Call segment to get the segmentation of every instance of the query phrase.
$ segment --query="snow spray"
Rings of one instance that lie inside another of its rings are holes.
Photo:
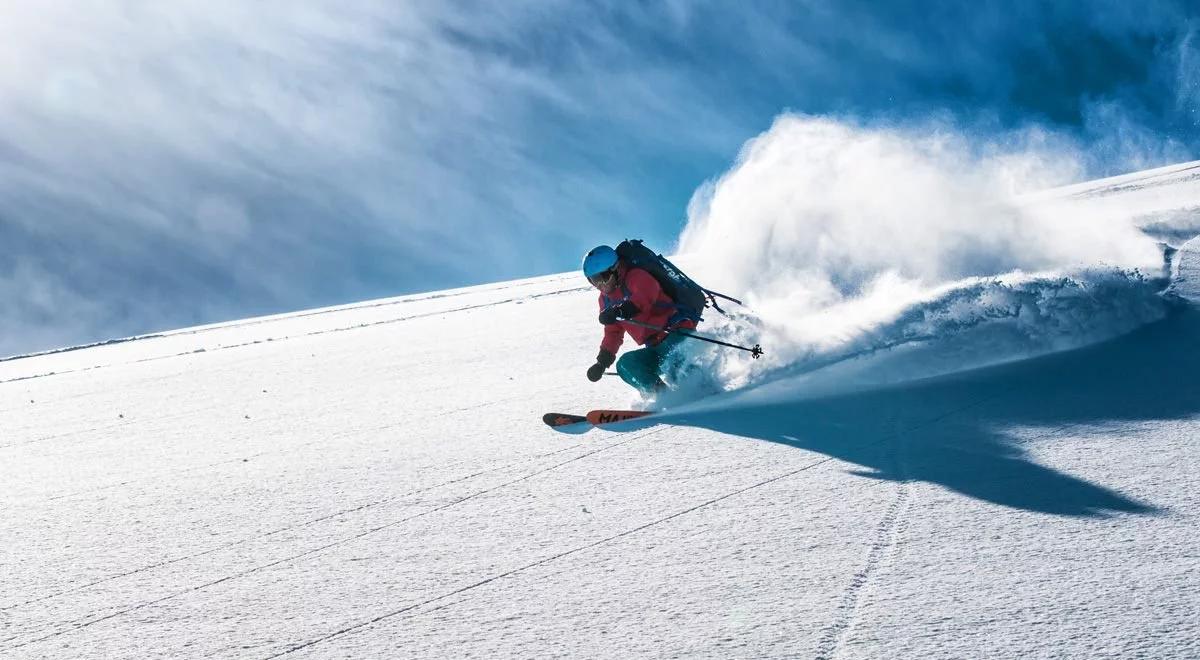
[[[714,318],[707,329],[735,341],[757,341],[773,349],[759,363],[712,351],[691,356],[707,364],[724,389],[739,388],[863,359],[882,364],[878,355],[922,346],[922,357],[900,367],[893,358],[888,369],[855,366],[856,373],[889,382],[972,368],[1072,348],[1117,336],[1164,315],[1161,247],[1116,207],[1092,206],[1079,213],[1062,204],[1041,205],[1023,201],[1021,195],[1072,182],[1082,176],[1081,158],[1046,134],[1031,132],[1006,144],[982,143],[942,128],[868,128],[826,119],[784,115],[767,132],[747,143],[731,171],[695,192],[677,252],[698,278],[743,294],[758,317],[752,325]]]

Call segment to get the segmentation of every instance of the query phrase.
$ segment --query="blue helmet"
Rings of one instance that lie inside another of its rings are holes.
[[[618,260],[618,256],[616,252],[613,248],[606,245],[602,245],[594,248],[588,252],[583,261],[582,269],[585,275],[589,280],[594,280],[598,276],[607,272],[614,268],[617,264]]]

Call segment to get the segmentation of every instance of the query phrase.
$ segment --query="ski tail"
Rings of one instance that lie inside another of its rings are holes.
[[[543,420],[548,426],[557,427],[586,422],[588,421],[586,416],[566,413],[555,413],[551,412],[544,415]]]

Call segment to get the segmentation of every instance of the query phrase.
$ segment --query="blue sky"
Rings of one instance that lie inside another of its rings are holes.
[[[573,269],[587,247],[636,235],[666,249],[679,237],[694,190],[729,169],[743,145],[787,111],[874,126],[936,121],[964,135],[992,141],[1036,128],[1080,153],[1091,178],[1200,157],[1200,15],[1186,2],[645,2],[519,1],[499,3],[425,2],[113,2],[27,3],[0,1],[0,285],[3,354],[267,313]]]

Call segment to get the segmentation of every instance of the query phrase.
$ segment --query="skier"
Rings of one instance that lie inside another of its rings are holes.
[[[670,370],[668,360],[684,337],[683,333],[669,332],[678,329],[695,329],[698,319],[668,296],[657,279],[644,269],[628,265],[611,246],[601,245],[588,252],[583,261],[583,270],[590,283],[599,290],[599,322],[605,327],[596,363],[587,370],[588,379],[596,383],[616,360],[616,370],[624,381],[645,394],[658,394],[668,387],[661,377]],[[627,333],[642,348],[627,352],[617,361],[616,355]]]

